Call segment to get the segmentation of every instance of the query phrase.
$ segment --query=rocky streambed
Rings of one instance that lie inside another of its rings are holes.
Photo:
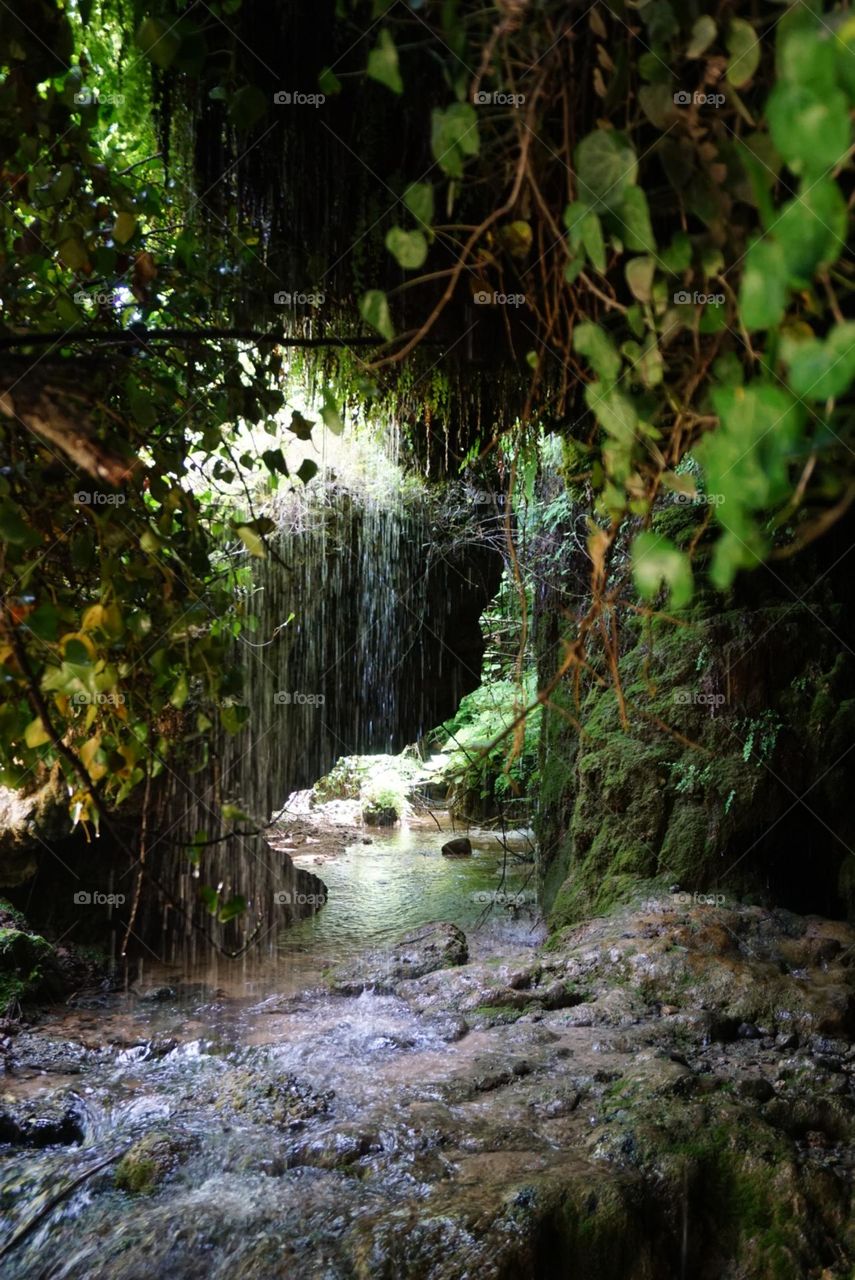
[[[332,968],[315,987],[294,995],[239,999],[202,985],[100,995],[21,1030],[9,1041],[0,1132],[0,1205],[6,1237],[0,1261],[3,1276],[76,1280],[205,1277],[478,1280],[582,1276],[587,1280],[685,1278],[851,1277],[855,1254],[852,1194],[855,1118],[855,931],[842,923],[743,906],[688,902],[665,892],[554,936],[544,947],[470,961],[465,934],[451,924],[429,925]]]

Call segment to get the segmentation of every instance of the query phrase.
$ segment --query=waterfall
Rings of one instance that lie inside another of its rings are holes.
[[[478,685],[482,647],[478,616],[497,586],[501,566],[495,554],[470,543],[460,548],[443,537],[429,493],[414,488],[379,496],[326,481],[277,499],[270,512],[278,522],[266,559],[253,559],[245,625],[234,644],[233,659],[243,690],[233,701],[249,709],[243,731],[231,735],[218,723],[210,729],[196,772],[171,766],[158,780],[155,831],[147,864],[186,916],[166,903],[149,902],[139,924],[147,943],[169,957],[193,958],[204,939],[191,921],[200,922],[221,945],[239,946],[250,939],[272,953],[279,929],[312,909],[324,885],[267,844],[262,829],[285,804],[290,791],[312,785],[342,755],[398,751],[454,712],[462,695]],[[222,905],[238,894],[247,901],[247,912],[225,923],[205,914],[199,891],[202,884],[219,890]],[[185,851],[194,840],[204,842],[195,867]],[[231,821],[223,822],[222,805],[230,805]]]

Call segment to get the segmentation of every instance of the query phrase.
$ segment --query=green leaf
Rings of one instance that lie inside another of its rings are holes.
[[[189,695],[189,686],[186,674],[182,672],[174,688],[169,700],[172,706],[180,710],[185,704]]]
[[[337,94],[341,91],[341,83],[331,67],[324,67],[320,72],[318,78],[319,87],[322,93],[326,96],[333,96]]]
[[[846,204],[838,185],[828,177],[812,184],[801,194],[784,206],[773,226],[774,237],[782,245],[789,274],[794,283],[807,283],[816,271],[835,262],[845,248],[848,228],[848,213]]]
[[[431,115],[431,147],[433,156],[447,175],[453,178],[462,178],[465,158],[479,154],[480,145],[477,115],[473,106],[468,103],[454,103],[444,110],[434,109]]]
[[[172,24],[157,18],[147,17],[141,23],[136,33],[135,42],[145,55],[161,69],[167,69],[173,62],[180,48],[181,41]]]
[[[774,87],[767,104],[767,113],[772,139],[779,154],[795,173],[822,173],[835,167],[845,156],[849,148],[851,132],[848,103],[843,91],[828,85],[819,92],[810,87],[781,82]]]
[[[235,526],[235,531],[252,557],[260,558],[266,558],[266,549],[262,538],[256,528],[251,524],[240,524]]]
[[[239,732],[248,721],[250,716],[250,711],[249,707],[237,704],[226,703],[220,707],[220,720],[226,731],[232,734]],[[242,811],[233,806],[224,805],[222,809],[225,820],[237,820],[227,818],[227,810],[232,809],[237,818],[246,818]]]
[[[606,253],[601,221],[598,215],[583,202],[573,202],[565,208],[563,219],[570,235],[570,241],[574,249],[583,246],[593,266],[601,273],[605,273],[607,264]],[[583,267],[580,261],[579,270]]]
[[[781,245],[767,239],[761,239],[754,242],[747,253],[740,291],[740,312],[744,325],[748,330],[769,329],[779,324],[785,312],[788,298],[788,273],[784,251]]]
[[[297,471],[297,475],[303,484],[307,484],[318,472],[318,467],[317,463],[310,459],[304,459]]]
[[[643,190],[638,186],[627,189],[618,213],[622,226],[622,238],[629,249],[644,253],[656,253],[656,244],[651,223],[647,199]]]
[[[404,88],[399,68],[398,53],[391,33],[388,28],[383,28],[380,33],[377,46],[370,51],[366,70],[369,77],[384,85],[397,94],[401,94]]]
[[[834,84],[836,77],[836,45],[845,50],[844,45],[830,29],[816,27],[812,30],[801,23],[794,28],[784,28],[780,31],[776,54],[778,79],[811,87],[821,94],[826,86]],[[806,22],[811,21],[805,14]]]
[[[830,398],[838,398],[846,393],[855,378],[855,321],[835,325],[824,341],[810,340],[798,346],[790,360],[789,382],[795,393],[805,399],[822,402]]]
[[[388,341],[392,340],[395,335],[387,298],[385,292],[378,290],[370,290],[363,295],[359,305],[360,313],[365,321]]]
[[[703,15],[697,19],[693,25],[689,44],[686,51],[686,56],[691,59],[700,58],[716,38],[717,30],[716,23],[710,15]]]
[[[420,268],[425,262],[428,251],[428,246],[426,238],[420,230],[407,231],[397,226],[390,229],[385,238],[386,247],[402,268],[412,270]]]
[[[149,429],[157,424],[158,418],[157,408],[149,392],[135,380],[130,380],[127,387],[128,401],[131,413],[136,422],[145,429]]]
[[[344,423],[336,402],[331,393],[327,392],[324,396],[324,404],[321,413],[322,420],[327,429],[336,435],[341,435],[344,429]]]
[[[599,325],[591,322],[583,322],[575,327],[573,335],[574,350],[586,358],[604,386],[614,385],[620,374],[622,361],[610,337]]]
[[[655,270],[655,260],[647,255],[629,260],[626,264],[625,269],[626,279],[633,296],[643,303],[649,303],[651,299],[653,281]]]
[[[604,395],[604,386],[600,383],[592,383],[585,389],[585,402],[597,418],[604,430],[620,444],[629,447],[635,442],[638,423],[637,413],[631,400],[614,389],[608,390]]]
[[[434,216],[434,194],[432,185],[428,183],[412,183],[405,191],[402,198],[405,206],[417,221],[428,227],[432,224]]]
[[[247,908],[246,899],[239,895],[236,895],[227,903],[220,908],[218,914],[218,918],[219,922],[224,924],[246,912]]]
[[[668,588],[670,608],[678,609],[683,608],[690,603],[693,591],[693,579],[691,565],[687,554],[679,549],[665,536],[648,531],[639,534],[633,542],[631,551],[633,576],[637,592],[644,599],[653,601],[663,586]]]
[[[728,82],[738,88],[750,81],[758,68],[760,57],[760,45],[754,30],[749,22],[735,17],[730,23],[727,34],[726,46],[731,58],[726,75]]]
[[[256,85],[246,85],[239,89],[232,98],[229,107],[229,117],[233,125],[240,131],[248,131],[255,127],[268,111],[268,98]]]
[[[597,129],[582,140],[576,150],[575,164],[579,199],[586,203],[600,203],[609,208],[619,209],[628,189],[636,184],[638,165],[635,151],[624,135],[613,130]]]
[[[38,717],[29,722],[24,731],[24,740],[27,746],[31,749],[50,743],[52,740],[41,719]]]

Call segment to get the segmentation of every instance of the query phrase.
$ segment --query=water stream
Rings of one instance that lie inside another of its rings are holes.
[[[509,832],[503,843],[493,831],[471,830],[472,857],[451,860],[439,853],[450,823],[446,815],[364,835],[321,828],[314,836],[284,828],[273,840],[291,847],[296,864],[320,873],[330,898],[317,913],[279,934],[268,953],[229,962],[215,956],[192,970],[144,961],[128,990],[80,992],[65,1008],[51,1010],[16,1038],[14,1061],[3,1082],[3,1114],[32,1120],[26,1144],[0,1145],[0,1231],[9,1248],[0,1269],[10,1277],[142,1277],[145,1255],[164,1229],[176,1236],[174,1263],[161,1259],[161,1275],[234,1276],[237,1263],[254,1275],[339,1275],[314,1261],[268,1271],[241,1235],[241,1221],[254,1220],[258,1249],[273,1248],[273,1226],[259,1226],[258,1216],[278,1223],[280,1260],[309,1232],[333,1262],[337,1219],[369,1210],[373,1195],[362,1195],[359,1181],[305,1167],[306,1143],[318,1146],[320,1166],[346,1165],[368,1142],[364,1123],[386,1125],[386,1142],[404,1142],[413,1125],[404,1115],[415,1057],[438,1082],[447,1072],[448,1032],[418,1017],[398,998],[369,991],[354,1000],[330,994],[323,981],[326,968],[434,919],[463,926],[474,959],[532,948],[543,939],[528,887],[531,865],[514,859],[530,845],[526,832]],[[122,1154],[143,1137],[170,1167],[171,1195],[141,1194],[123,1174]],[[198,1255],[188,1242],[205,1220],[205,1242]],[[353,1150],[348,1147],[347,1126],[354,1125]]]

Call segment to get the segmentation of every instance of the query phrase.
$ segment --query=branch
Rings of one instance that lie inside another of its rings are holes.
[[[6,377],[7,389],[0,384],[0,415],[16,421],[33,433],[54,445],[70,458],[77,466],[97,480],[116,488],[128,480],[138,463],[137,459],[129,459],[108,449],[82,425],[82,418],[76,413],[72,416],[67,407],[69,396],[78,393],[58,386],[36,385],[33,379],[13,379]]]
[[[108,346],[147,346],[154,342],[165,342],[181,344],[226,339],[246,341],[260,346],[267,345],[308,349],[334,346],[349,347],[367,347],[380,345],[379,338],[368,336],[353,336],[289,337],[281,333],[271,333],[239,328],[185,329],[147,329],[142,327],[122,330],[88,330],[78,333],[73,330],[12,335],[0,338],[0,351],[25,346],[41,346],[54,344],[64,346],[93,342]]]

